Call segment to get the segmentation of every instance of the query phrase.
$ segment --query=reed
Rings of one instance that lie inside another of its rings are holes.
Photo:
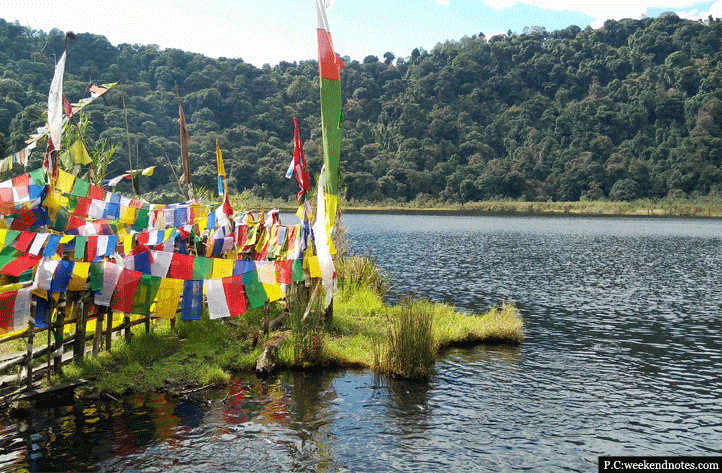
[[[324,332],[323,303],[323,297],[316,298],[315,302],[311,308],[307,311],[308,300],[302,296],[303,291],[296,291],[294,303],[290,306],[289,323],[292,332],[291,341],[293,349],[293,364],[305,367],[322,364],[324,359],[324,344],[325,336]]]
[[[388,341],[388,349],[385,360],[380,360],[386,367],[386,371],[405,378],[423,378],[429,376],[432,372],[436,354],[433,330],[433,311],[429,310],[427,306],[410,302],[404,302],[399,309],[391,314],[387,331]]]
[[[368,256],[348,256],[337,259],[336,268],[339,288],[353,291],[367,288],[383,296],[387,293],[391,286],[391,281],[380,267],[376,263],[376,257]]]

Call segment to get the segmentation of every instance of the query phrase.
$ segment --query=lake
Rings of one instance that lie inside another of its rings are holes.
[[[114,401],[79,401],[74,405],[36,411],[28,421],[0,423],[0,467],[5,471],[417,471],[595,471],[599,455],[722,455],[722,281],[722,220],[706,219],[557,216],[491,216],[420,214],[346,213],[343,218],[353,253],[372,255],[395,281],[391,301],[410,295],[453,303],[459,310],[474,314],[506,301],[516,304],[524,320],[526,337],[520,346],[483,346],[444,352],[431,379],[421,382],[389,380],[367,371],[283,372],[263,383],[251,375],[238,376],[229,387],[175,401],[158,394],[136,395]],[[283,216],[284,223],[293,223],[291,216]]]

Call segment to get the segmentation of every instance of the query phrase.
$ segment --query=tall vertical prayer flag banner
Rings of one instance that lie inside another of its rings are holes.
[[[226,176],[224,168],[223,160],[221,151],[217,139],[216,142],[216,152],[218,175],[218,188],[219,196],[223,197],[227,194],[226,183]]]
[[[294,173],[300,188],[297,199],[297,203],[300,204],[305,200],[306,195],[310,188],[310,178],[300,136],[297,117],[294,117],[294,152],[293,157],[286,174],[286,178],[290,179]]]
[[[181,103],[179,94],[176,88],[179,111],[180,139],[181,154],[183,169],[183,179],[188,185],[189,198],[194,199],[191,181],[191,177],[189,157],[190,134],[188,130],[184,113]]]
[[[66,52],[64,51],[60,59],[56,65],[48,97],[48,128],[50,137],[45,164],[46,172],[50,183],[51,189],[54,188],[54,181],[57,177],[57,154],[60,151],[62,139],[62,128],[64,107],[63,106],[63,79],[66,57]]]
[[[324,0],[315,0],[318,24],[317,31],[319,55],[320,91],[324,164],[326,176],[325,182],[326,206],[326,225],[329,235],[335,221],[338,198],[339,168],[343,117],[341,107],[340,70],[344,69],[344,64],[334,50],[328,25]]]

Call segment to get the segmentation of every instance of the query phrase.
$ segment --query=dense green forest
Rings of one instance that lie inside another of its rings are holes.
[[[484,33],[439,44],[430,51],[417,48],[404,58],[388,52],[382,58],[367,56],[360,62],[343,55],[346,67],[341,74],[345,120],[341,164],[348,201],[446,203],[505,198],[528,201],[629,200],[638,198],[693,197],[722,193],[722,20],[693,22],[669,13],[653,19],[607,21],[601,29],[570,27],[558,32],[528,27],[521,33],[485,37]],[[322,163],[317,61],[313,60],[257,68],[238,59],[215,58],[149,45],[112,45],[102,36],[79,34],[68,46],[64,92],[71,102],[87,96],[89,85],[121,81],[120,85],[83,110],[92,125],[88,147],[102,141],[119,145],[108,176],[128,170],[128,148],[137,167],[159,165],[154,176],[140,183],[145,197],[157,202],[179,200],[179,187],[171,176],[181,174],[177,99],[175,89],[177,83],[191,135],[191,163],[194,185],[216,188],[215,140],[219,139],[231,192],[249,191],[261,198],[292,198],[298,186],[284,175],[292,154],[293,117],[298,117],[311,174],[319,172]],[[55,59],[61,55],[66,33],[56,30],[45,33],[0,20],[0,151],[3,156],[23,148],[25,139],[43,122]],[[40,166],[41,153],[36,151],[28,169]]]

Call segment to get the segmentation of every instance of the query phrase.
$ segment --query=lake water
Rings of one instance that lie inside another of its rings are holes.
[[[505,301],[516,303],[525,322],[526,339],[519,347],[495,346],[446,351],[429,381],[409,382],[379,378],[367,371],[308,373],[285,372],[264,383],[251,375],[238,377],[230,387],[180,401],[153,394],[112,401],[85,402],[35,412],[27,422],[0,424],[0,467],[5,471],[441,471],[595,471],[599,455],[722,455],[722,220],[592,217],[348,214],[343,216],[353,252],[372,255],[395,281],[393,299],[409,293],[455,304],[462,312],[482,312]]]

